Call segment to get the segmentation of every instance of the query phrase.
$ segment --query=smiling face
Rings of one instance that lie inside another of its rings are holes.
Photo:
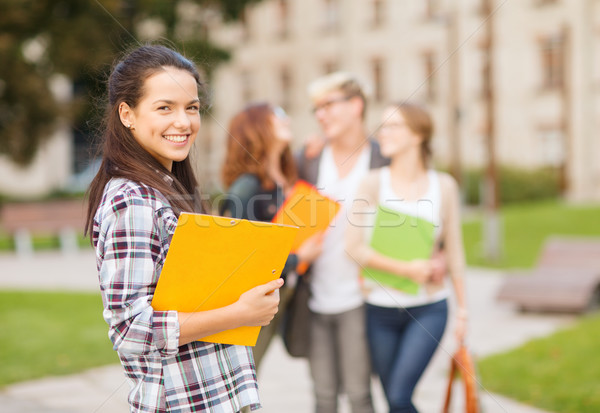
[[[406,153],[410,151],[416,151],[420,152],[422,138],[409,127],[400,109],[396,107],[389,107],[383,112],[382,119],[382,123],[379,129],[378,136],[378,140],[380,144],[382,156],[392,158],[396,155]]]
[[[360,100],[357,96],[348,96],[341,91],[336,90],[324,94],[313,100],[314,107],[313,109],[315,116],[321,127],[323,133],[328,139],[333,140],[340,138],[346,134],[349,129],[354,127],[357,119],[361,120],[361,112],[362,108]]]
[[[121,120],[126,127],[130,127],[131,132],[138,143],[167,169],[171,170],[173,161],[183,161],[188,155],[192,145],[196,138],[201,124],[199,111],[200,107],[197,85],[193,76],[187,71],[170,67],[166,67],[146,79],[144,85],[144,94],[134,109],[122,101],[119,107],[119,112]]]

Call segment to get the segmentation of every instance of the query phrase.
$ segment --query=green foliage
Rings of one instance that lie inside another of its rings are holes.
[[[511,167],[502,167],[498,170],[500,199],[501,204],[548,199],[557,199],[560,195],[559,172],[552,168],[526,169]],[[486,173],[482,170],[470,170],[465,172],[464,181],[465,202],[470,205],[476,205],[481,203],[481,186]]]
[[[2,370],[0,377],[0,386],[20,381],[51,375],[61,375],[74,373],[92,367],[118,362],[117,356],[107,335],[108,327],[102,318],[102,303],[99,294],[2,291],[0,297],[0,363]]]
[[[31,161],[40,142],[51,132],[54,121],[59,112],[47,83],[40,75],[35,66],[24,61],[13,49],[4,48],[0,47],[0,97],[0,153],[9,155],[17,164],[24,165]]]
[[[261,0],[209,0],[205,3],[219,3],[224,17],[228,21],[240,19],[244,10],[246,6],[256,3],[260,2]]]
[[[157,0],[106,0],[100,1],[62,0],[0,0],[0,110],[0,154],[5,154],[21,165],[27,165],[33,158],[40,144],[50,136],[58,116],[66,117],[84,136],[92,135],[95,103],[91,96],[101,96],[102,85],[116,56],[139,42],[134,31],[137,23],[149,17],[161,19],[166,27],[165,42],[170,42],[198,62],[209,79],[213,70],[230,56],[227,51],[210,42],[201,26],[193,29],[191,38],[181,38],[177,33],[180,0],[161,1]],[[221,12],[225,20],[238,20],[246,6],[261,0],[187,0],[205,7],[210,7]],[[74,101],[67,105],[56,101],[49,88],[48,79],[57,72],[70,77],[76,85]],[[33,56],[25,52],[33,43],[41,51]]]
[[[60,249],[60,238],[56,235],[34,235],[32,237],[32,246],[34,251],[55,250]],[[16,249],[14,238],[9,234],[0,229],[0,251],[5,252],[9,251],[13,253]],[[77,233],[77,244],[79,248],[90,248],[90,241],[89,237],[85,237],[82,233]]]
[[[485,260],[482,253],[482,217],[463,223],[463,236],[468,265],[475,266],[490,266],[502,268],[529,268],[534,266],[545,240],[549,237],[555,235],[600,237],[600,205],[582,206],[570,205],[557,202],[548,201],[533,203],[521,203],[502,207],[500,213],[503,237],[502,244],[502,256],[499,263],[492,263]]]
[[[58,116],[83,116],[55,100],[49,88],[48,80],[53,73],[62,73],[76,79],[107,61],[114,52],[115,37],[111,34],[121,35],[122,29],[107,31],[106,28],[113,18],[92,2],[82,2],[75,0],[57,0],[18,1],[2,0],[0,6],[0,58],[3,63],[0,67],[0,142],[0,153],[6,154],[19,164],[26,165],[32,160],[40,143],[49,137]],[[115,12],[119,2],[114,0],[105,2],[104,7],[111,12]],[[32,44],[42,50],[34,56],[25,52]],[[89,108],[76,102],[74,107]]]
[[[8,234],[0,230],[0,251],[14,251],[15,247],[13,238]]]
[[[595,314],[584,318],[574,326],[545,338],[533,340],[518,348],[504,353],[491,356],[479,361],[478,365],[483,386],[486,391],[502,394],[548,411],[570,413],[590,413],[600,411],[600,368],[600,354],[597,347],[600,342],[600,314]]]

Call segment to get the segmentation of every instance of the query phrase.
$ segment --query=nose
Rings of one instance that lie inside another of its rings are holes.
[[[184,110],[178,110],[176,113],[175,121],[174,122],[174,126],[181,129],[185,129],[190,127],[191,123],[190,115]]]

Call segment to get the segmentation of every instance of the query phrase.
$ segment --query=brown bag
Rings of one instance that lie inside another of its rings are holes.
[[[443,413],[448,413],[451,399],[452,387],[453,381],[458,372],[464,381],[465,392],[465,409],[466,413],[479,413],[480,409],[478,393],[478,385],[476,377],[476,373],[472,357],[466,346],[463,343],[452,358],[448,385],[445,403],[443,409]]]

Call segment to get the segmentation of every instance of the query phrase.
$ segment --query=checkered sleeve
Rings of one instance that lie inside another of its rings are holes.
[[[154,311],[150,304],[162,265],[162,259],[164,255],[164,232],[159,225],[155,209],[145,196],[125,192],[118,194],[105,206],[99,230],[102,241],[97,247],[102,248],[99,272],[102,296],[104,304],[104,317],[109,326],[109,335],[115,350],[121,354],[173,356],[177,354],[179,339],[179,327],[177,311]]]

